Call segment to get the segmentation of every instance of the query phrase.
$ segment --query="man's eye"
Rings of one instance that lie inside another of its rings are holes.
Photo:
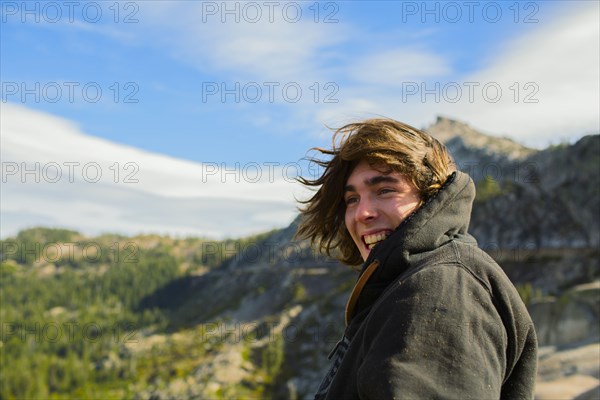
[[[394,192],[394,190],[390,188],[383,188],[379,190],[379,194],[384,194]]]
[[[352,204],[358,201],[359,200],[355,197],[349,197],[345,199],[345,204],[347,205]]]

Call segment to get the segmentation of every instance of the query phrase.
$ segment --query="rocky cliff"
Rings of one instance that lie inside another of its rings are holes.
[[[585,137],[575,144],[555,147],[540,151],[524,147],[510,140],[485,135],[459,122],[440,117],[428,130],[447,144],[454,156],[458,167],[473,175],[479,189],[471,223],[471,232],[502,266],[516,285],[530,309],[540,336],[542,346],[538,398],[549,398],[548,393],[568,398],[581,395],[594,396],[598,391],[598,364],[593,358],[600,348],[598,334],[599,281],[598,259],[600,195],[599,175],[600,135]],[[305,242],[294,241],[295,223],[250,245],[215,269],[180,284],[181,301],[170,308],[174,327],[184,324],[208,327],[213,339],[223,342],[222,350],[204,364],[186,388],[157,390],[151,393],[161,397],[200,392],[203,396],[235,395],[252,393],[261,397],[298,399],[311,398],[328,364],[326,356],[343,331],[343,310],[349,293],[356,279],[356,272],[319,255]],[[158,292],[155,299],[166,298]],[[235,356],[243,353],[246,359]]]
[[[600,135],[585,136],[573,145],[559,145],[540,151],[527,148],[507,139],[494,137],[478,132],[466,124],[444,118],[438,118],[437,122],[426,129],[446,144],[454,157],[458,168],[470,174],[477,184],[478,194],[473,210],[471,232],[478,240],[483,248],[579,248],[600,246],[600,155]]]
[[[76,249],[85,249],[88,242],[102,245],[104,258],[90,260],[84,257],[58,262],[31,254],[9,256],[0,253],[3,283],[9,278],[23,286],[11,291],[10,284],[2,290],[11,297],[29,299],[13,306],[14,315],[5,316],[10,299],[3,298],[2,317],[9,322],[22,316],[23,303],[39,298],[30,313],[44,319],[75,318],[68,313],[90,314],[93,321],[113,322],[117,318],[140,322],[132,341],[106,341],[107,349],[86,340],[82,357],[71,355],[66,365],[59,356],[75,344],[68,343],[55,354],[51,348],[43,349],[54,367],[75,364],[69,371],[85,370],[90,363],[88,352],[93,355],[93,369],[110,394],[97,397],[166,399],[170,398],[311,399],[329,363],[327,355],[344,331],[343,310],[358,273],[317,253],[307,242],[294,240],[297,220],[287,228],[240,240],[175,239],[156,236],[83,238],[77,232],[37,229],[20,233],[13,243],[3,242],[2,253],[20,244],[28,249],[36,243],[45,250],[48,243],[79,242]],[[486,135],[460,122],[441,117],[428,130],[448,145],[459,167],[472,175],[478,189],[469,230],[511,278],[532,316],[541,341],[537,399],[599,399],[600,365],[600,291],[599,246],[600,198],[600,135],[588,136],[573,144],[538,150],[526,148],[513,141]],[[114,261],[113,243],[133,243],[138,261],[130,264],[126,258]],[[74,307],[71,297],[80,296],[81,308]],[[90,388],[90,382],[81,379],[80,388]],[[81,392],[77,397],[92,397],[93,392]],[[19,347],[33,352],[30,342]],[[29,355],[13,359],[28,363]],[[44,289],[49,287],[46,299],[39,296]],[[74,387],[67,381],[64,391]],[[55,381],[59,373],[48,374]]]

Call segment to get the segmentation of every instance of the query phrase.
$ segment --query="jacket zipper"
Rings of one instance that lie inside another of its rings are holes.
[[[342,342],[343,342],[344,336],[342,336],[342,338],[338,341],[330,352],[327,358],[330,360],[336,352]]]

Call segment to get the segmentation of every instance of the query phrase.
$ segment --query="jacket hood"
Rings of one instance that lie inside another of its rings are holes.
[[[372,304],[386,287],[428,252],[438,248],[451,240],[460,240],[474,245],[478,244],[474,238],[467,233],[475,192],[475,187],[473,181],[467,174],[458,171],[453,173],[439,191],[431,197],[417,210],[401,223],[391,235],[372,250],[362,268],[361,275],[365,272],[368,266],[377,261],[380,266],[372,273],[360,294],[354,311],[358,312]]]

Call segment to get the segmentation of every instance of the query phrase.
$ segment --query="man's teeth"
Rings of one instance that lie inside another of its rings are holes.
[[[367,245],[368,249],[372,249],[376,244],[382,241],[389,236],[390,233],[376,233],[378,234],[369,235],[364,237],[365,242]]]

